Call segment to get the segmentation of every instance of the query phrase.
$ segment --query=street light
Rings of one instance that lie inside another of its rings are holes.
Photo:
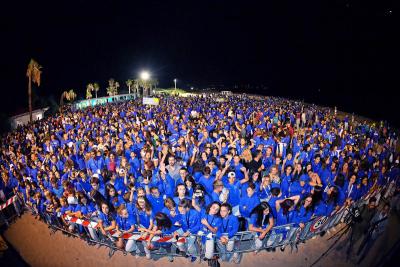
[[[174,80],[175,87],[175,91],[177,89],[176,85],[177,81],[176,77]]]
[[[150,73],[147,71],[142,71],[140,74],[140,78],[144,81],[146,81],[150,79]],[[145,94],[144,93],[144,89],[146,88],[143,88],[143,97]],[[146,94],[147,97],[149,95],[147,94]]]
[[[150,73],[147,71],[142,71],[140,75],[141,79],[146,80],[148,80],[150,77]]]

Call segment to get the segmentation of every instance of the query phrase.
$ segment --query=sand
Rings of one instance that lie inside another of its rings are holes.
[[[42,222],[37,220],[30,214],[25,214],[8,228],[4,236],[20,254],[24,260],[32,266],[36,267],[81,266],[85,267],[100,266],[164,266],[162,267],[187,265],[196,266],[200,266],[199,263],[190,263],[186,258],[177,258],[171,263],[165,258],[156,261],[139,258],[130,255],[124,256],[122,252],[115,252],[114,256],[109,258],[108,254],[109,250],[105,247],[89,246],[83,241],[77,238],[68,237],[59,232],[52,234],[47,225]],[[245,254],[240,266],[266,266],[270,267],[279,266],[297,266],[301,267],[310,266],[325,250],[330,245],[332,241],[327,241],[329,234],[322,237],[318,237],[309,241],[305,244],[301,244],[297,253],[291,253],[289,247],[282,253],[278,248],[276,252],[269,252],[263,251],[254,256],[252,252]],[[392,216],[390,227],[394,229],[378,240],[374,250],[383,251],[387,251],[390,247],[400,235],[395,228],[398,227],[398,217]],[[337,267],[346,266],[356,266],[344,260],[344,252],[334,249],[315,266],[333,266]],[[373,250],[361,266],[371,266],[372,262],[380,259]],[[222,263],[223,266],[239,266],[235,264]],[[207,263],[202,262],[201,266],[207,266]]]

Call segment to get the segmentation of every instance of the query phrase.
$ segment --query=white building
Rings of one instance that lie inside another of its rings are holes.
[[[232,95],[232,91],[221,91],[221,94],[227,96],[231,96]]]
[[[30,117],[29,112],[24,113],[20,114],[11,117],[10,119],[11,127],[12,129],[16,129],[18,126],[25,125],[30,122],[29,121]],[[44,118],[44,114],[49,108],[50,107],[45,107],[45,108],[34,110],[32,112],[32,118],[35,122],[35,120],[42,120],[40,119]]]

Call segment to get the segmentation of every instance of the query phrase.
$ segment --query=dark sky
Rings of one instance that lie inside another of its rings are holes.
[[[267,90],[256,92],[295,98],[327,105],[379,119],[386,118],[400,126],[399,119],[395,112],[399,99],[393,96],[393,90],[398,87],[394,65],[397,28],[393,27],[398,10],[393,9],[393,1],[382,0],[378,1],[259,1],[186,1],[180,2],[163,0],[134,3],[130,1],[107,1],[103,2],[75,1],[56,1],[51,5],[41,5],[34,1],[4,5],[0,15],[1,27],[1,84],[8,97],[4,97],[0,106],[0,112],[11,114],[27,108],[27,83],[25,71],[30,58],[34,58],[43,66],[42,87],[33,89],[42,100],[52,95],[57,101],[62,91],[72,88],[84,98],[86,83],[98,81],[101,87],[100,95],[104,95],[107,79],[114,78],[124,85],[126,79],[134,77],[143,69],[147,69],[160,80],[160,87],[173,87],[173,78],[178,78],[178,86],[186,87],[190,86],[203,87],[215,83],[229,85],[237,83],[268,86]]]

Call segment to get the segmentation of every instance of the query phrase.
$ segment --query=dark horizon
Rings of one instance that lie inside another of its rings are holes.
[[[113,78],[120,82],[122,90],[126,90],[125,80],[136,76],[143,69],[149,70],[160,82],[160,87],[173,87],[173,79],[178,78],[178,88],[203,88],[213,84],[233,85],[238,84],[263,85],[267,90],[253,89],[245,92],[286,97],[329,106],[374,119],[385,119],[399,127],[400,122],[396,112],[397,101],[393,94],[396,83],[394,79],[395,30],[394,20],[397,15],[392,10],[392,1],[381,1],[377,3],[367,3],[347,0],[330,3],[315,1],[304,3],[286,3],[240,4],[228,2],[194,4],[185,2],[172,4],[156,0],[152,5],[128,3],[124,5],[82,2],[75,5],[62,3],[53,6],[30,3],[22,9],[14,4],[7,4],[7,13],[0,18],[1,24],[3,60],[1,67],[1,85],[11,100],[1,102],[0,113],[8,115],[27,110],[27,80],[24,73],[31,57],[43,65],[42,84],[38,89],[35,85],[32,91],[42,100],[51,97],[58,103],[61,91],[74,88],[80,98],[84,97],[86,85],[91,82],[100,82],[100,95],[105,95],[107,80]]]

